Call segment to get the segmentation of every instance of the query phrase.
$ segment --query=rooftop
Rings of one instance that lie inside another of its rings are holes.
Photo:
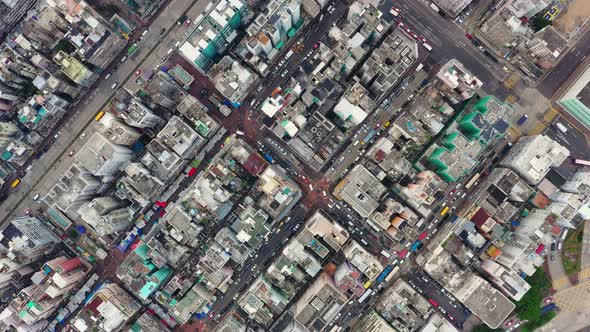
[[[367,217],[378,208],[380,200],[387,190],[375,176],[362,165],[356,165],[336,187],[334,190],[334,194],[338,199],[342,199],[363,217]]]

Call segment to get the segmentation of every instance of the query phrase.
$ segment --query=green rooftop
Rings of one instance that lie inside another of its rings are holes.
[[[576,98],[569,99],[565,99],[558,102],[564,109],[581,123],[587,128],[590,129],[590,109],[586,105]]]

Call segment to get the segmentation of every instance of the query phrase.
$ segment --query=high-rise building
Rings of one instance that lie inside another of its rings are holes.
[[[62,256],[46,262],[40,270],[31,277],[33,284],[21,290],[9,305],[4,310],[0,315],[0,320],[5,324],[13,327],[18,331],[28,332],[33,331],[41,331],[48,323],[47,318],[52,315],[60,304],[71,290],[77,286],[84,277],[89,269],[86,265],[84,265],[79,257],[70,258]]]
[[[51,189],[43,199],[48,206],[60,210],[65,213],[70,215],[74,214],[83,202],[87,200],[99,191],[102,185],[100,179],[92,175],[89,171],[77,164],[73,164],[67,171]]]
[[[300,1],[292,0],[286,4],[286,7],[288,11],[291,16],[293,24],[297,24],[301,18],[301,5]]]
[[[151,109],[140,102],[140,101],[133,99],[126,113],[122,113],[119,115],[125,122],[131,126],[141,128],[153,127],[157,125],[163,121],[160,117],[153,113]]]
[[[439,9],[452,18],[454,18],[460,14],[473,0],[433,0],[433,3],[439,7]]]
[[[0,233],[0,247],[5,253],[8,258],[21,264],[27,264],[36,261],[45,255],[50,253],[59,240],[47,227],[44,222],[35,217],[20,217],[11,221]]]
[[[10,122],[0,122],[0,154],[4,149],[20,132],[20,130],[14,123]]]
[[[104,236],[112,233],[126,229],[131,223],[133,214],[132,209],[121,207],[121,202],[111,197],[98,197],[89,202],[84,203],[78,210],[78,213],[83,221],[87,224],[92,227],[96,234],[100,236]]]
[[[512,148],[506,157],[501,161],[501,165],[512,169],[530,184],[538,184],[547,174],[551,167],[558,166],[565,161],[570,154],[569,150],[549,137],[544,135],[522,137]]]
[[[507,7],[514,15],[519,18],[524,17],[530,18],[534,16],[547,7],[552,1],[550,0],[513,0]]]
[[[562,186],[562,190],[566,192],[577,194],[581,194],[590,195],[590,171],[579,171],[571,178],[564,184]]]
[[[135,129],[127,125],[118,119],[110,113],[105,113],[98,123],[97,129],[101,133],[112,142],[115,144],[130,146],[134,144],[141,137],[141,133],[140,133]]]
[[[117,331],[133,316],[137,313],[141,306],[124,290],[118,284],[112,283],[104,283],[92,296],[85,304],[85,305],[71,321],[71,327],[72,331],[86,332],[87,331],[103,331],[108,332],[113,331]]]
[[[96,176],[103,176],[109,178],[118,172],[123,170],[129,163],[133,156],[133,152],[125,146],[115,144],[108,139],[102,134],[97,132],[92,136],[76,155],[76,159],[91,173]]]
[[[76,83],[85,87],[90,87],[98,78],[98,74],[95,73],[87,67],[80,61],[74,57],[62,51],[60,51],[54,56],[53,60],[61,67],[63,73],[69,78]]]

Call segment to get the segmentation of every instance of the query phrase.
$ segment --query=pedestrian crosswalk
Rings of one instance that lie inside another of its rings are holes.
[[[512,104],[518,100],[520,98],[514,95],[509,95],[505,100],[507,103]]]
[[[587,278],[590,278],[590,267],[589,267],[582,270],[578,273],[578,280],[582,281]]]
[[[542,122],[538,122],[530,131],[529,129],[528,135],[531,136],[542,134],[545,130],[547,126],[546,124]]]
[[[556,280],[553,280],[552,285],[554,290],[558,291],[566,288],[569,287],[570,283],[568,277],[563,277]]]
[[[513,73],[505,80],[504,80],[503,84],[507,89],[511,89],[519,82],[520,78],[520,77],[517,73]]]
[[[522,132],[518,129],[514,127],[510,127],[507,132],[508,135],[514,143],[516,141],[522,136]]]
[[[550,123],[556,118],[559,113],[558,112],[555,108],[551,107],[544,113],[543,117],[543,121],[546,123]]]

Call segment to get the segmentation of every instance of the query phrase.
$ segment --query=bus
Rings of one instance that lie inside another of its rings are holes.
[[[565,229],[562,234],[561,239],[561,241],[564,241],[567,236],[568,230],[569,229]]]
[[[425,221],[424,217],[423,219],[422,217],[417,223],[415,227],[417,229],[419,229],[423,224],[424,226]]]
[[[100,111],[95,117],[95,121],[99,121],[104,115],[105,113],[104,111]]]
[[[450,209],[448,206],[446,207],[442,210],[440,214],[441,216],[445,216],[448,212]]]
[[[395,266],[394,268],[385,279],[385,282],[389,282],[393,277],[400,269],[400,267],[399,266]]]
[[[590,166],[590,161],[586,160],[578,159],[574,159],[574,163],[578,165]]]
[[[15,188],[16,187],[20,184],[21,180],[17,178],[17,179],[14,180],[11,185],[11,188]]]
[[[373,292],[372,290],[367,290],[358,300],[359,303],[363,303]]]
[[[394,267],[395,266],[389,265],[378,275],[377,279],[376,277],[376,282],[381,283],[392,271]]]
[[[467,190],[471,188],[479,178],[480,177],[480,173],[476,173],[465,186],[465,187]]]

